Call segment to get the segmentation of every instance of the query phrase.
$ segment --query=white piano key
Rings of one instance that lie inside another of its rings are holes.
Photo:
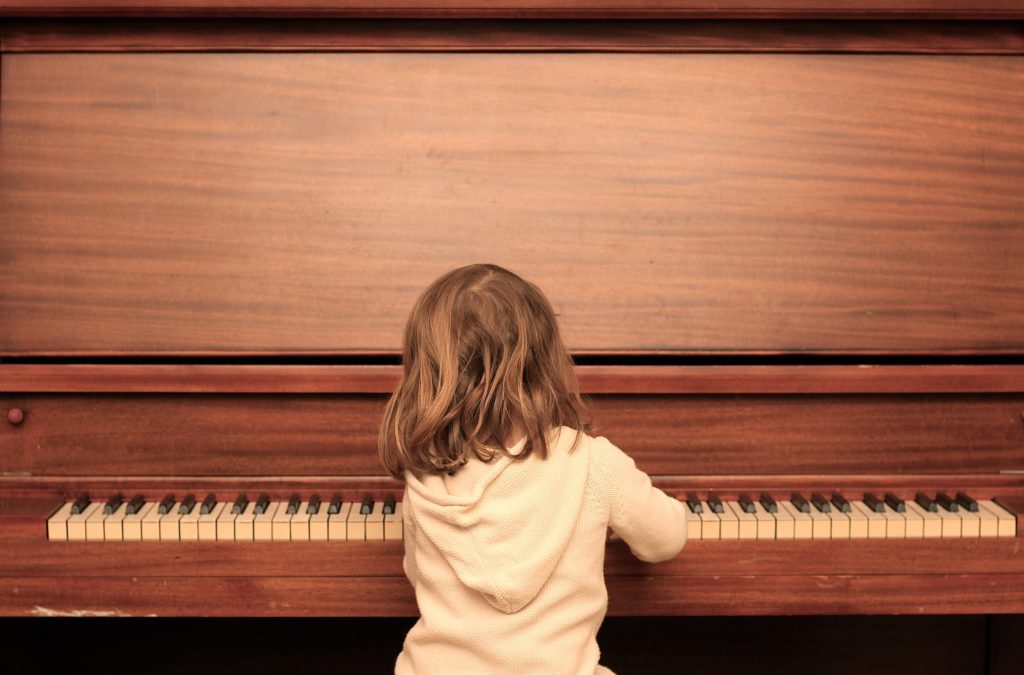
[[[850,518],[833,505],[830,511],[826,514],[831,521],[831,539],[850,539]]]
[[[234,541],[254,541],[254,536],[255,502],[250,500],[241,514],[236,514],[234,521]]]
[[[180,515],[179,526],[179,536],[182,541],[198,541],[199,537],[199,521],[201,517],[201,503],[196,502],[189,513]]]
[[[123,524],[126,514],[128,503],[123,501],[115,511],[107,516],[103,522],[103,539],[106,541],[124,541]]]
[[[1016,516],[1002,507],[992,500],[978,500],[979,508],[983,508],[996,516],[997,520],[997,536],[1002,537],[1012,537],[1016,536]]]
[[[269,541],[273,540],[273,520],[279,508],[285,507],[287,502],[271,501],[263,513],[255,515],[253,521],[253,539],[256,541]]]
[[[393,514],[388,514],[384,516],[384,540],[402,540],[404,536],[404,529],[402,511],[402,502],[397,502],[395,506],[395,510]],[[686,509],[688,513],[690,509]],[[698,527],[700,521],[698,520]]]
[[[346,541],[348,537],[348,528],[347,524],[350,513],[353,506],[353,502],[342,502],[338,513],[328,515],[328,540]],[[327,509],[326,503],[323,508]]]
[[[126,515],[122,523],[122,533],[124,541],[143,541],[143,520],[148,513],[157,506],[154,502],[143,503],[142,507],[135,514]]]
[[[216,521],[216,539],[219,541],[236,541],[236,523],[237,519],[240,514],[234,513],[234,500],[230,502],[226,502]]]
[[[687,537],[691,540],[699,540],[702,538],[701,529],[702,522],[699,514],[692,511],[688,505],[684,502],[684,509],[687,519]],[[396,510],[400,505],[400,504],[396,506]]]
[[[947,511],[940,505],[937,512],[942,524],[942,532],[941,536],[944,538],[960,538],[962,522],[958,514],[954,512]]]
[[[294,514],[288,514],[288,507],[289,501],[279,502],[275,515],[272,520],[272,539],[275,541],[290,541],[291,537],[291,522]]]
[[[159,535],[161,541],[180,541],[180,522],[182,515],[179,511],[180,502],[175,502],[168,511],[159,519]]]
[[[852,508],[859,511],[867,520],[867,538],[872,539],[881,539],[886,537],[887,529],[887,524],[884,515],[876,512],[869,508],[863,501],[855,500],[851,500],[850,503]]]
[[[883,515],[886,521],[886,538],[891,539],[906,539],[906,518],[887,504],[885,504]]]
[[[86,540],[91,541],[104,541],[104,522],[107,516],[104,512],[103,503],[99,508],[92,512],[85,522],[86,536]]]
[[[718,515],[711,510],[709,504],[705,502],[703,504],[703,511],[700,515],[701,523],[701,538],[707,540],[719,540],[721,537],[721,521]]]
[[[794,526],[794,533],[793,538],[799,540],[811,539],[813,536],[813,522],[810,514],[802,512],[789,500],[783,500],[777,502],[780,511],[784,508],[793,520]]]
[[[365,525],[366,529],[366,533],[365,537],[367,541],[384,541],[384,516],[383,512],[384,502],[379,500],[374,503],[373,510],[366,517]]]
[[[300,502],[298,510],[292,517],[290,523],[290,540],[297,541],[310,541],[310,515],[307,511],[309,502],[305,500]]]
[[[217,502],[208,514],[200,514],[197,525],[197,539],[203,541],[212,541],[218,539],[218,534],[219,520],[223,512],[226,510],[230,511],[230,504],[223,502]]]
[[[980,537],[980,517],[977,513],[969,511],[961,506],[957,514],[961,520],[961,536],[964,538],[976,538]]]
[[[73,503],[69,502],[62,505],[47,521],[47,538],[51,540],[66,541],[68,538],[67,525],[67,521],[71,514]],[[991,518],[995,523],[995,516]]]
[[[757,538],[757,519],[755,514],[745,512],[739,502],[733,502],[724,502],[725,508],[731,510],[737,521],[737,538],[741,540],[753,540]]]
[[[939,515],[935,512],[927,511],[914,500],[907,500],[906,503],[908,511],[912,511],[920,516],[923,522],[923,538],[938,538],[942,536],[942,521]]]
[[[87,539],[86,530],[86,525],[87,519],[93,515],[97,510],[102,508],[101,504],[93,502],[81,513],[70,515],[67,521],[67,530],[68,540],[73,541],[84,541]]]
[[[367,514],[361,514],[362,503],[358,502],[350,502],[349,513],[346,523],[346,541],[366,541],[366,520]]]
[[[925,520],[919,511],[910,507],[910,502],[905,502],[906,511],[903,514],[906,524],[906,538],[911,539],[919,539],[924,537]]]
[[[757,540],[768,540],[776,538],[776,519],[772,513],[768,512],[762,504],[754,501],[755,513],[755,517],[757,520]]]
[[[729,506],[729,502],[723,501],[723,513],[718,514],[720,523],[720,539],[725,540],[739,540],[739,521],[733,510]]]
[[[776,538],[782,540],[791,540],[795,538],[795,521],[791,512],[787,509],[783,508],[779,502],[776,502],[777,511],[771,515],[775,518],[776,524],[775,523]]]
[[[811,539],[831,539],[831,525],[832,519],[826,514],[819,511],[812,502],[810,506],[810,514],[812,529]]]
[[[321,502],[317,513],[310,515],[309,528],[309,539],[315,541],[324,541],[329,539],[329,526],[328,502]]]

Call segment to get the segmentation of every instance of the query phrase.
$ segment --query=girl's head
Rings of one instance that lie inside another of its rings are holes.
[[[386,470],[397,478],[407,469],[417,473],[437,473],[456,470],[473,453],[485,462],[506,451],[505,442],[514,433],[525,432],[526,442],[518,457],[524,458],[535,452],[545,457],[548,430],[563,425],[579,430],[590,427],[570,358],[561,340],[553,309],[538,287],[497,265],[479,264],[452,270],[432,283],[417,301],[409,317],[404,334],[402,379],[387,405],[379,439],[379,453]]]

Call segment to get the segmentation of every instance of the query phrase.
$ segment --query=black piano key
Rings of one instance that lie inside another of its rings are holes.
[[[236,515],[244,512],[248,505],[248,500],[246,494],[243,493],[238,496],[233,504],[231,512]]]
[[[360,507],[359,515],[366,515],[372,513],[374,506],[374,501],[372,495],[368,494],[363,496]]]
[[[766,492],[762,492],[759,501],[768,513],[778,513],[778,507],[776,502],[770,494]]]
[[[296,494],[292,494],[288,502],[286,509],[286,515],[293,515],[297,514],[300,504],[300,497]]]
[[[885,492],[884,499],[885,503],[894,511],[900,513],[906,513],[906,506],[903,500],[900,499],[890,492]]]
[[[269,496],[265,493],[261,493],[257,499],[254,508],[254,515],[260,515],[266,512],[266,510],[269,506]]]
[[[336,493],[331,498],[329,502],[328,514],[332,515],[340,513],[340,506],[342,502],[341,495]]]
[[[932,512],[937,512],[938,508],[937,504],[923,493],[919,492],[915,496],[915,502],[919,504],[925,511]]]
[[[831,506],[827,499],[820,493],[813,493],[811,499],[812,503],[819,512],[824,513],[831,513]]]
[[[384,515],[392,515],[395,513],[396,505],[396,501],[393,495],[387,495],[384,501],[382,511]]]
[[[210,514],[217,505],[215,494],[209,492],[200,506],[200,514],[205,515]]]
[[[179,506],[179,514],[186,515],[192,512],[196,504],[195,494],[189,493],[183,499]]]
[[[703,506],[695,492],[688,492],[685,500],[691,512],[695,514],[699,514],[703,513]]]
[[[104,507],[102,512],[106,515],[114,514],[123,502],[123,496],[120,494],[115,494],[109,498]]]
[[[957,492],[955,496],[957,503],[959,503],[961,507],[971,512],[979,512],[980,510],[978,502],[963,492]]]
[[[959,512],[959,506],[957,502],[952,499],[944,492],[938,493],[935,501],[944,509],[949,512]]]
[[[880,500],[872,493],[864,493],[864,504],[872,511],[879,513],[884,513],[884,503]]]
[[[833,492],[831,502],[841,513],[852,513],[852,507],[848,500],[840,493],[836,492]]]
[[[173,507],[175,500],[173,494],[167,494],[161,501],[158,506],[158,514],[165,515],[163,514],[168,514]]]
[[[724,514],[724,505],[715,492],[709,492],[707,499],[707,503],[712,513],[720,514]]]
[[[131,500],[126,507],[126,515],[133,515],[137,513],[141,510],[145,503],[143,495],[137,493]]]
[[[791,496],[791,502],[798,511],[802,513],[810,513],[810,504],[800,493],[794,492]]]
[[[753,501],[747,493],[740,493],[738,500],[742,510],[746,513],[751,514],[757,513]]]
[[[72,505],[71,514],[75,515],[83,513],[90,504],[91,502],[88,493],[82,493]]]
[[[311,495],[308,503],[306,512],[310,515],[314,515],[318,513],[320,508],[321,500],[319,494],[315,493]]]

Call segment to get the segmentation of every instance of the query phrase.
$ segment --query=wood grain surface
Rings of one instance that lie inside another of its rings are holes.
[[[539,284],[551,297],[571,349],[581,352],[755,353],[1024,353],[1024,239],[1018,236],[1024,214],[1024,70],[1019,57],[795,54],[4,54],[0,131],[0,355],[52,354],[353,353],[397,350],[403,321],[415,297],[435,276],[457,265],[484,260],[506,265]]]
[[[363,20],[295,19],[284,21],[239,18],[228,21],[213,19],[107,19],[102,21],[62,19],[10,20],[0,22],[0,51],[16,52],[251,51],[467,51],[508,52],[552,51],[653,52],[771,52],[1013,54],[1024,54],[1024,33],[1014,21],[843,21],[713,20],[691,21],[655,20],[609,21],[563,20]]]
[[[1024,395],[731,395],[703,396],[611,395],[592,397],[593,435],[604,435],[631,454],[647,473],[668,475],[992,473],[1024,469]],[[201,395],[142,394],[44,395],[0,395],[0,410],[21,409],[25,419],[18,425],[0,421],[0,471],[41,476],[184,476],[382,476],[375,445],[385,399],[381,396],[337,395]]]
[[[455,18],[488,17],[533,18],[708,18],[883,18],[906,19],[937,18],[1024,18],[1024,9],[1014,0],[901,0],[892,3],[881,0],[491,0],[487,3],[471,0],[0,0],[0,16],[228,16],[264,16],[289,17],[293,16]]]

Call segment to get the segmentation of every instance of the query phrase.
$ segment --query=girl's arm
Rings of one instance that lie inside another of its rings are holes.
[[[613,531],[627,543],[635,557],[647,562],[658,562],[674,558],[684,546],[687,535],[687,520],[682,502],[667,495],[652,484],[648,475],[636,467],[634,460],[606,439],[597,438],[592,459],[597,464],[598,476],[602,475],[609,506],[609,524]]]

